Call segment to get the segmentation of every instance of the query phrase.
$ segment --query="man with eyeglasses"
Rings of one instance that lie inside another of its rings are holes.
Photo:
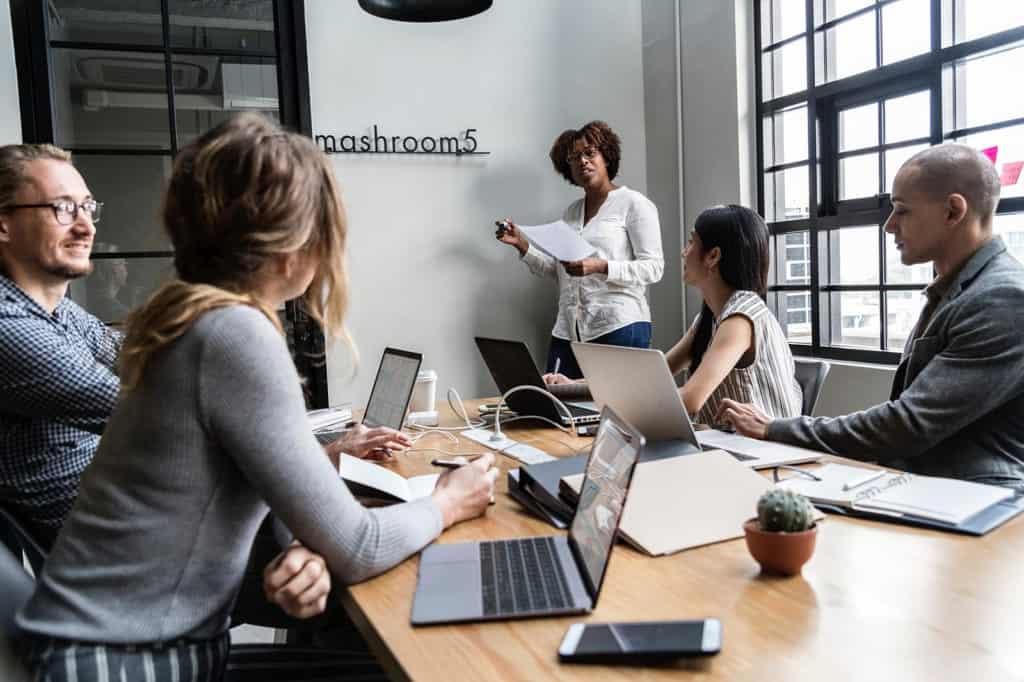
[[[46,550],[52,545],[77,495],[80,476],[91,461],[118,396],[119,381],[114,368],[122,338],[119,332],[110,328],[65,296],[71,281],[91,273],[90,255],[102,206],[92,196],[84,180],[71,163],[70,153],[50,145],[0,145],[0,504],[15,516]],[[303,618],[322,612],[330,583],[323,559],[295,545],[269,565],[264,590],[286,613]]]

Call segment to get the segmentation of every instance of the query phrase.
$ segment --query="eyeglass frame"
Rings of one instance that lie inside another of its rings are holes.
[[[85,211],[89,219],[94,225],[100,222],[100,218],[104,204],[93,199],[88,199],[79,203],[68,200],[57,200],[47,203],[25,204],[14,204],[4,207],[3,211],[27,208],[49,208],[53,211],[56,222],[61,225],[72,225],[78,217],[79,211]],[[60,217],[62,213],[70,216],[70,222],[62,222]],[[87,204],[92,204],[92,209],[87,208]],[[71,209],[66,208],[70,203]]]
[[[593,159],[596,155],[601,154],[600,148],[596,146],[589,146],[578,152],[574,150],[567,153],[566,158],[566,162],[571,165],[571,164],[579,162],[582,158]]]

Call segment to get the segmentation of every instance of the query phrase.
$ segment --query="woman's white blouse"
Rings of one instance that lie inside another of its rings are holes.
[[[575,277],[568,275],[558,261],[531,245],[522,260],[534,275],[556,278],[559,285],[559,306],[552,336],[563,339],[588,341],[636,322],[651,321],[650,310],[646,296],[647,286],[661,280],[664,264],[657,207],[642,194],[621,185],[609,193],[595,216],[584,226],[585,199],[581,198],[569,205],[562,219],[578,231],[581,237],[596,249],[595,256],[608,261],[608,273]],[[578,328],[579,337],[573,332]]]

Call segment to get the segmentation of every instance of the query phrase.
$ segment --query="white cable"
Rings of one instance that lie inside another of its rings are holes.
[[[418,433],[413,437],[411,439],[414,444],[424,437],[431,434],[437,434],[445,437],[453,442],[458,443],[458,438],[451,433],[434,427],[418,427],[424,429],[424,430]]]
[[[490,439],[494,441],[500,441],[504,439],[500,427],[500,414],[502,405],[504,405],[509,395],[522,390],[528,390],[536,392],[548,397],[558,407],[565,413],[571,425],[575,425],[575,421],[572,414],[562,401],[549,392],[543,389],[533,385],[520,385],[510,389],[502,395],[495,412],[494,432]],[[545,420],[571,435],[575,435],[569,428],[558,424],[551,420]]]
[[[447,400],[450,407],[456,415],[463,418],[465,422],[465,426],[450,427],[434,426],[428,427],[421,425],[408,425],[408,428],[412,428],[425,431],[450,432],[458,432],[486,426],[486,421],[480,418],[474,424],[468,416],[468,412],[461,397],[458,392],[454,387],[449,387],[446,393]],[[458,401],[461,411],[456,408],[451,399],[453,393]]]

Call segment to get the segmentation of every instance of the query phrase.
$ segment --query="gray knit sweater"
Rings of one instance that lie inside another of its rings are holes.
[[[205,313],[183,337],[156,355],[138,388],[123,393],[102,438],[98,453],[82,478],[79,496],[47,561],[35,594],[16,619],[21,628],[37,635],[95,642],[139,643],[215,636],[225,630],[256,531],[269,508],[308,546],[324,556],[337,581],[356,583],[396,565],[437,537],[443,526],[440,512],[431,498],[369,511],[355,500],[310,432],[298,378],[283,338],[259,311],[240,305]]]

